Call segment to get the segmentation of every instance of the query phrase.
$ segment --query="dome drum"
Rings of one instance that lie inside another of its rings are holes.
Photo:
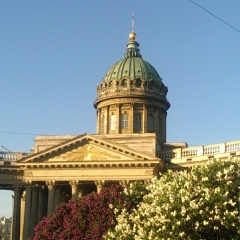
[[[144,133],[156,133],[161,141],[166,142],[166,134],[165,130],[166,120],[166,112],[163,107],[159,105],[158,101],[152,101],[151,104],[148,100],[142,101],[139,99],[134,103],[126,99],[119,99],[120,101],[109,100],[101,103],[97,111],[97,124],[98,128],[97,130],[97,134],[121,134]]]

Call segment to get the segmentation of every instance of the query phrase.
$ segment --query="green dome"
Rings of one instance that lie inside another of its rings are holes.
[[[104,99],[119,97],[125,97],[129,96],[141,98],[149,97],[163,101],[167,104],[169,109],[169,105],[170,106],[166,98],[167,93],[168,89],[163,83],[161,78],[155,68],[149,63],[143,59],[140,53],[139,47],[139,43],[135,40],[137,35],[132,31],[129,36],[130,40],[127,46],[126,52],[124,55],[123,59],[114,64],[108,71],[100,84],[97,89],[98,98],[94,104],[96,104]]]
[[[129,39],[131,40],[130,41],[127,45],[127,50],[125,54],[123,59],[122,59],[116,63],[109,69],[107,73],[103,79],[103,82],[108,82],[112,80],[116,80],[118,81],[126,78],[131,80],[139,78],[145,81],[155,81],[161,84],[162,80],[155,68],[149,63],[143,59],[140,53],[139,47],[139,43],[134,40]]]

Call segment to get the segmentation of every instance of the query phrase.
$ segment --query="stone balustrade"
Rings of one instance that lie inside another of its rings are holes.
[[[185,148],[177,148],[173,150],[169,151],[164,151],[160,153],[160,158],[161,158],[166,161],[170,161],[172,159],[184,159],[196,157],[205,156],[213,156],[219,154],[229,153],[233,153],[239,151],[240,151],[240,140],[238,141],[228,142],[210,145]]]
[[[10,152],[0,151],[0,161],[15,161],[20,159],[28,155],[26,154],[28,153],[18,152]]]
[[[186,148],[177,148],[173,150],[167,151],[162,151],[160,154],[160,158],[166,161],[169,161],[174,158],[176,159],[187,158],[195,157],[200,156],[207,156],[225,153],[233,153],[239,151],[240,151],[240,140],[236,141],[228,142],[216,144],[203,146],[199,146]],[[0,151],[0,161],[15,161],[20,159],[28,155],[27,153],[17,152],[10,152]]]

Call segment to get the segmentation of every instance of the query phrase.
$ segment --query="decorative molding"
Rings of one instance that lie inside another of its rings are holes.
[[[32,171],[25,171],[24,173],[25,177],[32,177],[33,175]]]

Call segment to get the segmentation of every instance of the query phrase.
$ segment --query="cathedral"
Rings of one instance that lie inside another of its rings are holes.
[[[14,197],[11,240],[26,240],[34,236],[34,228],[43,217],[52,213],[57,205],[72,198],[81,197],[93,191],[99,192],[103,187],[116,182],[126,187],[131,181],[139,180],[147,182],[153,177],[169,169],[178,170],[190,167],[195,164],[202,164],[214,158],[225,159],[240,155],[240,141],[229,142],[204,146],[189,147],[185,142],[166,143],[167,114],[170,104],[167,98],[168,89],[156,69],[142,57],[136,35],[133,30],[129,35],[129,40],[124,57],[109,68],[97,87],[97,97],[93,105],[96,110],[96,134],[69,135],[59,136],[37,136],[30,154],[20,153],[0,152],[0,185],[2,189],[14,191]]]

